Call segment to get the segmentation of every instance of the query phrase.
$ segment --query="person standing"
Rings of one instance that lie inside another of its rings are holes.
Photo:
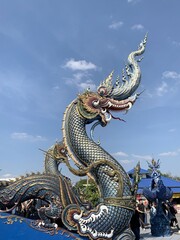
[[[143,230],[145,230],[145,207],[143,203],[143,200],[141,199],[140,198],[139,203],[137,207],[137,209],[139,213],[140,225]]]
[[[134,213],[131,219],[130,223],[130,227],[133,232],[135,236],[135,240],[140,240],[140,225],[139,212],[137,208],[136,208]]]
[[[167,201],[168,211],[169,212],[170,224],[171,227],[175,227],[173,226],[175,225],[178,231],[179,232],[180,232],[180,228],[178,224],[177,218],[176,217],[177,211],[174,206],[172,200],[171,201]]]

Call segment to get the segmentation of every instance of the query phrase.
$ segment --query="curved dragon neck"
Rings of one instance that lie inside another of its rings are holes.
[[[44,167],[45,167],[45,171],[48,175],[49,174],[59,175],[58,164],[56,160],[54,158],[53,160],[52,153],[53,150],[50,148],[47,152],[45,156]]]
[[[104,161],[104,162],[91,170],[90,173],[93,177],[99,186],[101,193],[102,198],[113,198],[127,196],[131,196],[131,185],[128,176],[120,164],[109,154],[105,150],[90,139],[87,134],[85,129],[86,123],[86,119],[80,116],[77,107],[75,100],[67,108],[64,114],[63,125],[63,140],[69,155],[77,165],[81,169],[92,165],[97,162]]]

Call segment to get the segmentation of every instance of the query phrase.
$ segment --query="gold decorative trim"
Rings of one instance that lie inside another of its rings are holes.
[[[118,197],[112,198],[113,197],[107,198],[105,198],[104,201],[105,204],[109,204],[113,206],[121,207],[132,210],[134,211],[135,209],[136,204],[136,200],[135,200],[134,196],[126,196],[122,197]]]

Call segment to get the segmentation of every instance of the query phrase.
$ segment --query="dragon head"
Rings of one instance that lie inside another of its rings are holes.
[[[61,163],[66,161],[64,160],[67,160],[67,155],[65,147],[63,142],[61,141],[62,142],[57,142],[50,148],[49,152],[48,152],[53,159],[57,161],[57,163]]]
[[[109,97],[101,96],[100,94],[91,92],[87,92],[79,96],[78,101],[78,109],[80,114],[85,118],[86,118],[88,123],[90,123],[94,121],[95,120],[99,120],[102,124],[104,127],[111,119],[112,118],[116,118],[112,115],[111,111],[127,111],[131,108],[137,97],[137,94],[124,100],[119,101]]]
[[[140,55],[145,52],[145,47],[147,39],[147,34],[144,39],[140,44],[138,50],[137,50],[128,55],[128,63],[123,71],[122,78],[122,82],[119,81],[119,76],[116,80],[115,84],[112,84],[113,72],[111,72],[107,78],[103,81],[97,89],[97,92],[91,92],[87,90],[86,92],[78,96],[77,104],[80,115],[87,119],[87,123],[91,123],[95,120],[99,120],[104,127],[113,117],[111,111],[128,111],[132,106],[136,100],[139,94],[134,94],[140,83],[141,76],[141,72],[138,63],[142,58],[136,61],[135,57]]]

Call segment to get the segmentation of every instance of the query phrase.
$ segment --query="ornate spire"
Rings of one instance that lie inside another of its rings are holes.
[[[137,50],[129,54],[128,58],[128,62],[125,67],[125,71],[123,68],[122,77],[122,82],[120,83],[119,79],[117,80],[113,87],[112,83],[112,79],[113,71],[111,73],[100,85],[97,90],[100,95],[107,96],[112,98],[116,100],[122,100],[127,98],[131,96],[135,91],[138,87],[140,82],[141,76],[141,72],[139,67],[138,62],[142,60],[142,58],[136,60],[135,57],[139,56],[144,53],[147,40],[147,34],[146,34],[144,39],[143,40],[140,44]]]

